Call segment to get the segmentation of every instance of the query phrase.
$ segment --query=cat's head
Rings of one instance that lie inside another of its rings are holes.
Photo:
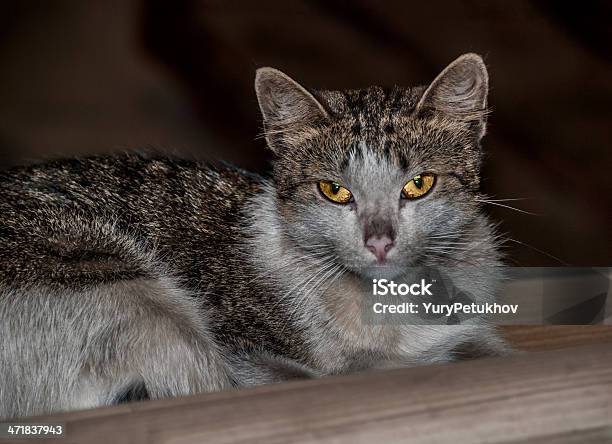
[[[264,121],[264,133],[269,147],[276,155],[274,170],[279,214],[284,222],[284,235],[305,251],[331,255],[350,270],[364,277],[378,277],[382,267],[393,276],[408,266],[447,263],[449,258],[462,257],[459,253],[470,241],[463,236],[482,221],[477,200],[481,159],[480,141],[485,132],[487,109],[488,75],[481,57],[475,54],[466,54],[454,61],[427,87],[385,89],[378,87],[348,91],[309,91],[280,71],[264,67],[257,71],[255,86]]]

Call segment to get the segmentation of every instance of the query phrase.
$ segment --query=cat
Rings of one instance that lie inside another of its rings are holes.
[[[461,360],[463,354],[494,355],[508,353],[508,346],[492,326],[481,322],[470,325],[366,325],[359,316],[360,285],[383,272],[392,278],[400,276],[407,267],[472,265],[495,267],[502,263],[494,227],[478,204],[482,157],[481,140],[486,130],[488,74],[480,55],[464,54],[449,65],[428,87],[334,91],[310,91],[272,67],[256,70],[255,89],[262,115],[266,142],[275,155],[271,177],[264,177],[227,165],[214,165],[149,153],[128,153],[60,160],[0,172],[0,419],[112,404],[137,399],[159,398],[372,369]],[[497,279],[485,276],[474,292],[478,300],[493,299]]]

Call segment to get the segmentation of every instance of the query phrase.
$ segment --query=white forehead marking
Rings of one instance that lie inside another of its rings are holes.
[[[351,188],[351,191],[358,197],[377,200],[386,198],[388,196],[398,196],[401,191],[404,173],[400,168],[391,162],[385,156],[376,153],[369,149],[365,141],[359,141],[356,147],[351,153],[347,167],[344,173],[344,178]]]

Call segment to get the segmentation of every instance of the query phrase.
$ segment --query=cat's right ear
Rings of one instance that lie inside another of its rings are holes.
[[[255,80],[255,89],[263,119],[265,137],[269,147],[278,154],[284,149],[298,144],[300,140],[308,129],[317,127],[329,119],[329,115],[323,106],[314,96],[298,83],[282,72],[273,68],[265,67],[257,70]]]

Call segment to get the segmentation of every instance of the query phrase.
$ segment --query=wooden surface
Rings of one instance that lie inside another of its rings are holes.
[[[517,349],[527,351],[539,351],[566,348],[591,344],[608,343],[612,344],[612,326],[608,325],[542,326],[534,325],[532,326],[506,326],[500,327],[500,329],[508,341]]]
[[[477,442],[502,443],[590,443],[612,442],[612,329],[607,327],[513,327],[506,330],[507,336],[522,349],[558,348],[566,344],[590,343],[578,347],[519,354],[510,357],[489,359],[258,387],[254,389],[195,396],[181,399],[146,402],[47,417],[39,420],[66,422],[67,437],[44,442],[80,443],[205,443],[356,442],[472,443]]]

